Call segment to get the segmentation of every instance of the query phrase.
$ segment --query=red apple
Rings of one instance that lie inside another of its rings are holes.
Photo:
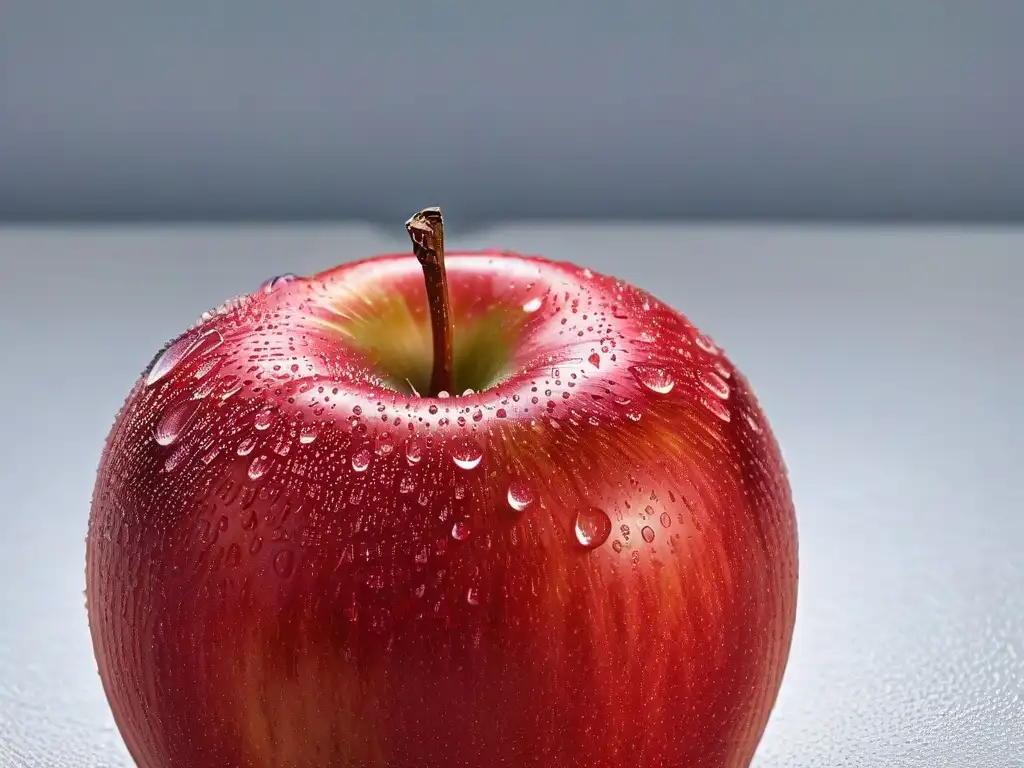
[[[790,646],[797,594],[797,537],[790,491],[776,442],[747,382],[715,345],[676,311],[637,287],[569,264],[495,251],[443,255],[439,215],[429,210],[409,224],[416,251],[346,264],[309,278],[281,278],[214,311],[164,349],[133,388],[109,435],[95,490],[87,546],[88,613],[99,672],[116,721],[134,759],[145,768],[376,766],[728,767],[749,765],[779,689]]]

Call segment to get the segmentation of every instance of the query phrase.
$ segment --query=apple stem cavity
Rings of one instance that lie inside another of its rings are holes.
[[[428,397],[438,397],[441,392],[452,392],[454,373],[453,330],[447,275],[444,260],[443,218],[440,207],[429,207],[417,213],[406,222],[406,228],[412,242],[414,253],[422,266],[430,314],[433,345],[433,364]]]

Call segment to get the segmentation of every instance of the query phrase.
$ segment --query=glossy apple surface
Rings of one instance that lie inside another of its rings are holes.
[[[98,471],[87,545],[88,614],[99,671],[117,723],[134,759],[145,768],[352,766],[732,767],[749,765],[780,687],[794,624],[797,588],[797,536],[789,487],[775,439],[746,381],[715,345],[680,314],[636,287],[567,264],[497,252],[448,254],[457,392],[451,397],[423,397],[431,365],[430,325],[421,269],[413,255],[377,257],[305,278],[282,278],[211,313],[160,353],[135,386],[114,424]]]

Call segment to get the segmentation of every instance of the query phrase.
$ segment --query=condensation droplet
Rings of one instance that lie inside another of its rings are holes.
[[[311,423],[307,423],[302,425],[299,432],[299,442],[302,444],[311,444],[316,440],[319,434],[319,430],[316,424]]]
[[[530,313],[537,311],[542,305],[542,297],[535,297],[524,303],[522,307],[523,311]]]
[[[697,346],[710,355],[719,355],[719,349],[707,335],[703,334],[697,334],[694,340]]]
[[[701,402],[716,416],[723,421],[727,423],[731,421],[731,415],[728,409],[721,401],[717,399],[701,398]]]
[[[275,420],[276,414],[274,408],[268,408],[259,412],[254,419],[253,425],[257,430],[264,431],[270,428],[273,424]]]
[[[613,552],[619,553],[623,550],[623,545],[621,541],[615,540],[612,545]]]
[[[253,480],[257,480],[267,473],[272,463],[272,459],[264,453],[255,457],[250,464],[248,470],[248,477]]]
[[[281,578],[287,578],[292,574],[294,566],[294,553],[289,550],[282,550],[275,555],[273,565],[275,573]]]
[[[169,345],[154,361],[146,377],[145,386],[152,386],[170,373],[178,366],[190,358],[202,354],[208,354],[221,345],[225,341],[222,335],[218,330],[214,329],[204,333],[198,337],[186,335]]]
[[[671,526],[672,522],[671,517],[668,512],[663,512],[660,516],[660,522],[663,527],[667,528]]]
[[[452,457],[455,464],[460,468],[466,470],[470,470],[475,468],[480,464],[483,457],[483,452],[479,445],[470,439],[461,439],[454,442],[452,446]]]
[[[413,437],[408,439],[405,450],[405,455],[407,462],[412,465],[418,464],[423,458],[423,441],[419,438]]]
[[[597,353],[592,353],[588,358],[588,362],[596,368],[600,368],[600,355]]]
[[[648,543],[652,543],[655,538],[655,531],[649,526],[644,526],[641,531],[641,535],[644,540]]]
[[[672,391],[676,382],[671,374],[663,368],[641,365],[639,366],[631,366],[630,370],[641,385],[650,391],[659,394],[666,394]]]
[[[411,473],[406,473],[401,478],[399,482],[399,492],[403,494],[408,494],[415,490],[416,486],[416,477]]]
[[[154,439],[159,445],[166,446],[170,445],[176,441],[181,433],[195,414],[200,406],[201,402],[190,398],[174,405],[167,409],[158,423],[154,431]]]
[[[246,437],[238,444],[236,451],[238,456],[246,456],[252,452],[256,444],[256,439],[252,437]]]
[[[507,502],[512,509],[517,512],[522,512],[535,502],[535,494],[531,485],[526,480],[516,479],[510,483],[507,494]]]
[[[362,472],[368,469],[371,459],[371,451],[367,448],[364,447],[356,451],[351,458],[351,464],[353,469],[357,472]]]
[[[612,527],[612,522],[604,511],[595,507],[589,507],[580,511],[576,514],[574,527],[577,540],[584,547],[589,549],[596,548],[608,540]]]
[[[751,428],[756,434],[762,434],[763,429],[753,414],[748,411],[744,413],[745,418],[748,424]]]
[[[707,370],[699,370],[698,377],[703,386],[710,392],[717,397],[722,400],[728,399],[730,392],[730,386],[717,373]]]
[[[287,273],[273,277],[263,282],[260,287],[261,292],[268,294],[280,287],[296,280],[297,276],[291,273]]]
[[[453,525],[451,532],[452,538],[458,541],[465,541],[470,537],[471,531],[467,522],[459,521]]]
[[[472,606],[478,606],[480,603],[480,590],[476,587],[468,587],[466,598],[468,604]]]

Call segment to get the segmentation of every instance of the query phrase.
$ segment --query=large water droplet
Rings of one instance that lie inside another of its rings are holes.
[[[608,540],[612,527],[612,523],[608,515],[601,509],[594,507],[589,507],[580,511],[576,514],[574,528],[576,537],[580,545],[589,549],[596,548]]]
[[[254,458],[248,469],[248,475],[250,479],[257,480],[264,476],[270,468],[272,464],[272,460],[267,454],[262,454]]]
[[[699,347],[707,353],[711,355],[718,355],[720,350],[708,336],[704,334],[697,334],[694,340],[697,346]]]
[[[238,445],[236,451],[238,456],[245,456],[250,454],[256,446],[256,439],[250,436],[243,439]]]
[[[410,437],[406,443],[405,452],[406,461],[411,465],[416,465],[422,460],[424,447],[422,439],[417,437]]]
[[[631,366],[630,370],[641,385],[650,391],[659,394],[667,394],[673,390],[675,383],[674,377],[666,369],[653,366],[641,365],[636,366]]]
[[[274,570],[277,575],[282,578],[287,578],[292,574],[294,566],[294,553],[289,550],[282,550],[275,555],[273,563]]]
[[[731,421],[731,415],[727,407],[718,399],[706,398],[701,397],[701,402],[716,416],[723,421],[727,423]]]
[[[652,543],[655,538],[655,531],[649,526],[644,526],[641,531],[642,538],[648,543]]]
[[[174,405],[167,409],[158,423],[154,431],[154,439],[159,445],[166,446],[170,445],[176,440],[200,407],[201,402],[190,398]]]
[[[597,353],[592,353],[588,358],[588,362],[596,368],[600,368],[600,355]]]
[[[730,392],[730,386],[716,373],[709,370],[699,370],[698,377],[700,381],[706,389],[720,399],[724,400],[729,398]]]
[[[224,340],[222,334],[214,328],[197,337],[193,335],[185,335],[168,346],[154,361],[150,368],[145,381],[146,386],[151,386],[165,377],[179,365],[197,355],[208,354],[221,345]]]
[[[353,469],[357,472],[362,472],[368,469],[372,455],[370,449],[365,447],[356,451],[351,458],[351,464]]]
[[[483,455],[482,449],[476,442],[467,438],[456,440],[452,445],[452,457],[455,464],[460,468],[466,470],[471,470],[478,466],[481,462]]]
[[[672,522],[671,517],[668,512],[663,512],[660,516],[660,522],[663,527],[667,528],[671,526]]]
[[[318,426],[314,423],[304,423],[299,430],[299,442],[302,444],[311,444],[316,440],[319,434]]]
[[[296,275],[291,273],[287,273],[273,277],[263,282],[260,287],[260,291],[268,294],[280,287],[298,279]]]
[[[510,507],[517,512],[522,512],[535,502],[535,494],[533,488],[527,481],[520,479],[516,479],[510,483],[507,494],[507,500]]]
[[[479,588],[474,586],[467,589],[466,599],[468,604],[472,606],[478,606],[481,600]]]
[[[458,521],[453,525],[451,533],[452,537],[453,538],[458,541],[465,541],[470,537],[471,531],[469,524],[463,521]]]
[[[531,313],[537,311],[541,307],[542,303],[542,297],[536,297],[531,299],[524,303],[522,308],[524,312]]]
[[[253,424],[256,430],[264,431],[270,428],[276,419],[276,413],[274,408],[266,408],[258,413],[255,417]]]

